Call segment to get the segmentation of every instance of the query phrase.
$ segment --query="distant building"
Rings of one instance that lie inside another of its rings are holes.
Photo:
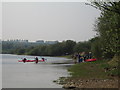
[[[44,44],[44,40],[37,40],[36,43],[43,44]]]
[[[54,44],[58,43],[58,41],[46,41],[45,44]]]
[[[7,40],[7,42],[14,42],[12,43],[16,42],[20,42],[27,43],[29,41],[27,40],[16,39],[14,40]]]

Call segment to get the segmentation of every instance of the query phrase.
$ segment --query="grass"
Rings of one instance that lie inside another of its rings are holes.
[[[86,79],[88,78],[91,79],[97,78],[98,79],[104,79],[111,78],[111,75],[117,76],[118,74],[118,68],[115,68],[115,65],[114,67],[110,65],[109,65],[107,60],[97,60],[99,61],[90,62],[86,62],[74,65],[70,68],[67,70],[71,72],[72,77],[78,77]]]
[[[56,56],[58,57],[62,57],[70,59],[73,57],[70,55],[65,55],[63,56]]]

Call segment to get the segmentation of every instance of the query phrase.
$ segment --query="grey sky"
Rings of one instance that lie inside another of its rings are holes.
[[[82,41],[87,40],[95,36],[95,32],[93,31],[95,20],[100,14],[100,11],[96,9],[81,2],[38,2],[14,2],[5,2],[1,5],[3,5],[2,10],[2,19],[3,29],[2,38],[3,40],[12,39],[26,39],[30,41],[43,40],[47,41],[48,40],[52,41],[53,40],[63,41],[64,40],[69,40]]]
[[[0,2],[0,40],[2,37],[2,2]]]

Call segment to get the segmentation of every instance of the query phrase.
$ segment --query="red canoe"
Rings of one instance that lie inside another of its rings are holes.
[[[95,61],[98,59],[87,59],[84,61],[88,62]]]
[[[37,60],[27,60],[24,62],[35,62]],[[38,62],[44,62],[44,60],[38,60]],[[18,60],[18,62],[23,62],[23,60]]]

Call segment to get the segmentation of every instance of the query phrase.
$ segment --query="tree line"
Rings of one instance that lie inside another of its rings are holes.
[[[35,55],[42,56],[40,55],[45,56],[58,56],[67,55],[71,55],[75,53],[75,52],[79,52],[88,51],[86,52],[90,51],[91,47],[91,41],[80,42],[76,43],[75,41],[71,40],[66,40],[66,41],[55,43],[57,44],[43,45],[37,44],[37,45],[21,43],[20,42],[18,43],[13,43],[9,42],[5,41],[7,42],[2,42],[2,53],[6,54],[10,53],[11,54],[22,54],[31,55]]]
[[[2,42],[2,53],[5,54],[13,54],[24,55],[22,54],[28,55],[43,56],[58,56],[73,55],[76,53],[85,52],[87,53],[91,51],[96,58],[100,58],[101,57],[100,53],[101,53],[100,47],[94,46],[97,44],[98,46],[97,40],[98,42],[99,37],[95,37],[87,41],[82,42],[78,42],[77,44],[77,42],[72,40],[68,40],[61,42],[55,43],[57,44],[47,45],[34,44],[20,43],[22,42],[17,43],[9,42],[6,41]]]

